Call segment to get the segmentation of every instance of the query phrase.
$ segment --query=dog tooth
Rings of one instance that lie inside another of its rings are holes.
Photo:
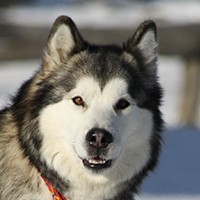
[[[96,161],[92,159],[90,159],[87,161],[91,164],[96,164]]]
[[[91,164],[105,164],[107,162],[104,160],[98,160],[90,159],[87,161]]]
[[[101,163],[104,164],[107,162],[104,160],[102,160]]]

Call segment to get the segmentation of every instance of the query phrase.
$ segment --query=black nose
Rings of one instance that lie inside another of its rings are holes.
[[[106,148],[109,144],[113,142],[113,138],[112,134],[107,131],[103,129],[98,128],[94,128],[92,129],[88,132],[86,136],[86,140],[91,147],[98,148]]]

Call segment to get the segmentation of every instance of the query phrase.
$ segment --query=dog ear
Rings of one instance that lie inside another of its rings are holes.
[[[44,61],[43,66],[44,64],[44,68],[48,68],[45,70],[51,70],[49,69],[56,67],[54,66],[59,66],[63,63],[66,63],[70,56],[84,49],[86,43],[82,38],[79,32],[74,23],[69,17],[65,16],[61,16],[56,19],[56,20],[53,25],[50,33],[48,38],[47,47],[45,52]]]
[[[157,60],[157,45],[158,47],[157,38],[157,30],[156,25],[153,21],[149,20],[147,20],[142,23],[131,38],[124,44],[124,49],[133,55],[135,55],[139,53],[141,59],[144,63],[145,64],[155,64],[155,63]]]

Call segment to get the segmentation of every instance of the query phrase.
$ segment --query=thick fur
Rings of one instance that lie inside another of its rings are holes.
[[[34,75],[31,79],[24,83],[13,100],[11,105],[0,112],[0,199],[13,200],[51,200],[52,198],[49,191],[41,177],[41,175],[50,181],[58,191],[65,195],[68,200],[133,200],[144,178],[156,166],[161,146],[161,133],[164,126],[159,108],[162,95],[161,88],[157,80],[157,39],[155,22],[147,21],[143,22],[133,36],[121,46],[113,45],[102,46],[89,44],[81,36],[72,20],[65,16],[61,16],[55,21],[48,39],[46,50],[44,54],[42,67]],[[99,149],[88,144],[86,140],[88,133],[94,130],[102,130],[110,135],[113,139],[105,148]],[[111,165],[102,169],[96,169],[85,165],[84,160],[92,159],[99,156],[103,161],[111,160]],[[78,103],[74,99],[78,98]]]

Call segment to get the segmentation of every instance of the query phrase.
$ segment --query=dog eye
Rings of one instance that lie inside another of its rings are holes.
[[[81,98],[83,97],[77,96],[73,98],[72,99],[73,103],[79,106],[83,106],[84,108],[85,103],[83,99]]]
[[[120,99],[116,105],[115,108],[118,110],[122,110],[128,107],[129,105],[130,107],[130,103],[128,101],[124,99]]]

